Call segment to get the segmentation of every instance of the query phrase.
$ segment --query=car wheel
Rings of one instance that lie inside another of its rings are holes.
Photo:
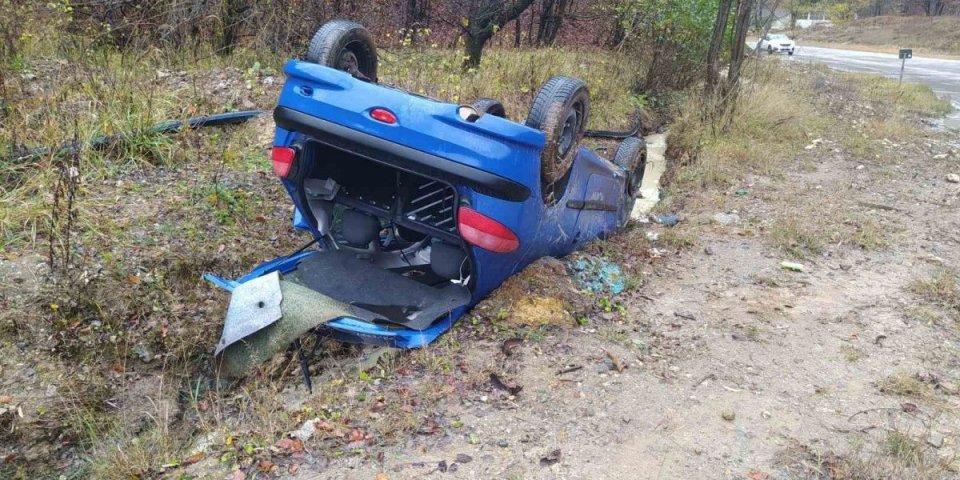
[[[539,129],[545,133],[546,141],[540,158],[541,185],[545,201],[551,203],[562,195],[554,195],[555,186],[566,177],[572,166],[580,141],[585,133],[589,114],[589,92],[585,83],[581,80],[569,77],[558,76],[552,78],[538,91],[526,121],[528,127]]]
[[[378,58],[374,41],[372,35],[361,25],[352,21],[340,20],[334,20],[323,25],[315,34],[310,43],[306,60],[347,72],[357,78],[373,82],[377,81]]]
[[[493,115],[502,118],[506,118],[506,113],[504,105],[500,101],[489,98],[480,98],[472,104],[472,107],[480,113]]]
[[[772,46],[768,46],[767,48],[768,54],[773,54],[773,51]]]
[[[622,141],[618,148],[614,157],[613,163],[623,169],[626,175],[625,184],[625,191],[627,198],[625,208],[628,217],[632,210],[641,188],[646,166],[646,153],[647,155],[646,143],[644,139],[635,137],[629,137]]]
[[[794,50],[792,49],[788,51],[788,55],[792,56],[793,54],[794,56]]]

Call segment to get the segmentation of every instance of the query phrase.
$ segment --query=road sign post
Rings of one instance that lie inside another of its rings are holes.
[[[899,49],[899,58],[902,62],[901,67],[899,79],[899,83],[902,85],[903,76],[905,68],[905,64],[906,60],[912,58],[912,49]]]

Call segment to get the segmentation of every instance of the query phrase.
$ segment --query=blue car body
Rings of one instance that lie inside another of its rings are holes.
[[[519,240],[519,248],[507,253],[497,253],[462,242],[471,264],[470,301],[448,312],[425,329],[396,328],[345,316],[325,323],[325,331],[346,342],[379,344],[413,349],[427,344],[449,329],[455,321],[507,279],[533,261],[544,256],[564,256],[591,241],[614,232],[628,220],[630,206],[623,169],[602,158],[586,147],[579,147],[561,197],[546,204],[541,191],[540,160],[546,137],[541,131],[492,115],[484,115],[472,122],[458,116],[458,104],[437,101],[391,87],[361,81],[341,71],[304,61],[291,61],[283,67],[287,78],[273,116],[277,122],[274,147],[294,147],[306,139],[319,140],[336,148],[354,150],[361,144],[366,158],[405,171],[443,180],[455,189],[459,202],[508,228]],[[316,251],[307,251],[269,261],[237,280],[227,280],[207,274],[208,280],[228,290],[272,272],[291,273]],[[294,226],[313,235],[324,249],[335,247],[310,219],[300,183],[284,178],[283,183],[295,206]],[[374,109],[391,113],[396,121],[391,124],[370,117]]]

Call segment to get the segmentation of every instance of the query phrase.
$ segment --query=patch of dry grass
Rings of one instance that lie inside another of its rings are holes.
[[[958,287],[957,276],[953,271],[946,269],[940,269],[933,273],[929,278],[915,280],[910,287],[911,291],[925,300],[933,304],[947,308],[960,309],[960,287]]]
[[[805,445],[796,445],[781,451],[778,455],[777,463],[788,478],[799,480],[897,480],[905,479],[926,480],[938,480],[954,477],[954,467],[949,460],[937,459],[929,447],[925,446],[921,440],[894,429],[880,438],[860,437],[852,440],[853,445],[844,453],[829,451],[823,452]]]
[[[634,120],[634,114],[645,106],[646,99],[631,92],[639,66],[637,59],[614,52],[595,49],[574,50],[553,48],[529,50],[499,49],[492,48],[485,54],[480,68],[461,72],[462,52],[430,47],[424,43],[418,47],[387,46],[383,47],[381,74],[383,81],[419,93],[443,100],[469,104],[480,98],[495,98],[503,103],[510,119],[522,123],[539,88],[552,76],[563,75],[576,77],[586,82],[591,93],[591,110],[589,127],[593,129],[626,129]]]
[[[901,396],[922,398],[932,396],[932,391],[929,385],[921,380],[917,375],[905,374],[902,373],[898,374],[894,374],[884,378],[877,383],[877,387],[881,392]]]
[[[796,95],[810,97],[814,95],[809,79],[792,73],[771,62],[758,62],[749,65],[741,91],[735,102],[719,115],[713,116],[706,113],[719,109],[720,98],[709,98],[693,92],[679,108],[668,139],[668,157],[674,164],[674,171],[667,173],[673,187],[682,190],[718,186],[727,186],[749,173],[777,176],[782,162],[791,158],[814,136],[823,131],[827,123],[808,102],[795,102]]]
[[[890,232],[873,220],[845,215],[838,211],[831,214],[824,214],[822,209],[810,207],[797,207],[789,214],[780,215],[770,228],[770,242],[777,248],[796,258],[804,258],[822,253],[830,245],[849,245],[865,250],[877,250],[887,247],[890,242]]]
[[[851,82],[858,90],[864,99],[898,112],[903,112],[926,116],[942,116],[947,114],[953,109],[948,99],[939,98],[928,85],[924,84],[905,83],[901,85],[897,80],[874,74],[852,73],[845,73],[841,76]],[[879,125],[872,127],[881,132],[886,129],[893,129],[902,125],[885,126]]]

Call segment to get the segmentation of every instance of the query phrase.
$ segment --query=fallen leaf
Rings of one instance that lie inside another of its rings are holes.
[[[274,463],[268,460],[262,460],[258,463],[258,467],[261,471],[265,473],[269,472],[275,467]]]
[[[10,403],[13,399],[12,395],[4,395],[0,396],[0,404]]]
[[[228,476],[229,480],[245,480],[246,478],[246,474],[241,470],[237,470]]]
[[[375,476],[375,480],[389,480],[389,477],[384,473],[379,473]]]
[[[756,470],[751,470],[747,477],[751,480],[766,480],[770,478],[769,474],[765,472]]]
[[[614,370],[621,374],[625,370],[626,366],[622,362],[615,354],[608,350],[606,352],[607,356],[611,361]]]
[[[315,422],[315,428],[319,430],[326,431],[330,431],[334,430],[334,428],[329,422],[325,421],[320,421],[322,422]]]
[[[136,285],[141,283],[141,279],[142,278],[137,275],[129,275],[127,279],[130,284]]]
[[[365,435],[363,431],[359,429],[352,429],[348,434],[347,438],[350,443],[362,441]]]
[[[906,402],[902,404],[901,403],[901,407],[904,413],[916,413],[918,410],[918,406],[915,404],[907,402]]]
[[[295,463],[291,464],[287,467],[287,471],[289,475],[294,475],[298,472],[300,465]]]
[[[303,443],[300,439],[294,438],[282,438],[274,445],[279,449],[289,454],[300,453],[304,451]]]
[[[183,460],[181,463],[182,466],[186,466],[194,464],[202,460],[206,456],[206,452],[200,451]]]

